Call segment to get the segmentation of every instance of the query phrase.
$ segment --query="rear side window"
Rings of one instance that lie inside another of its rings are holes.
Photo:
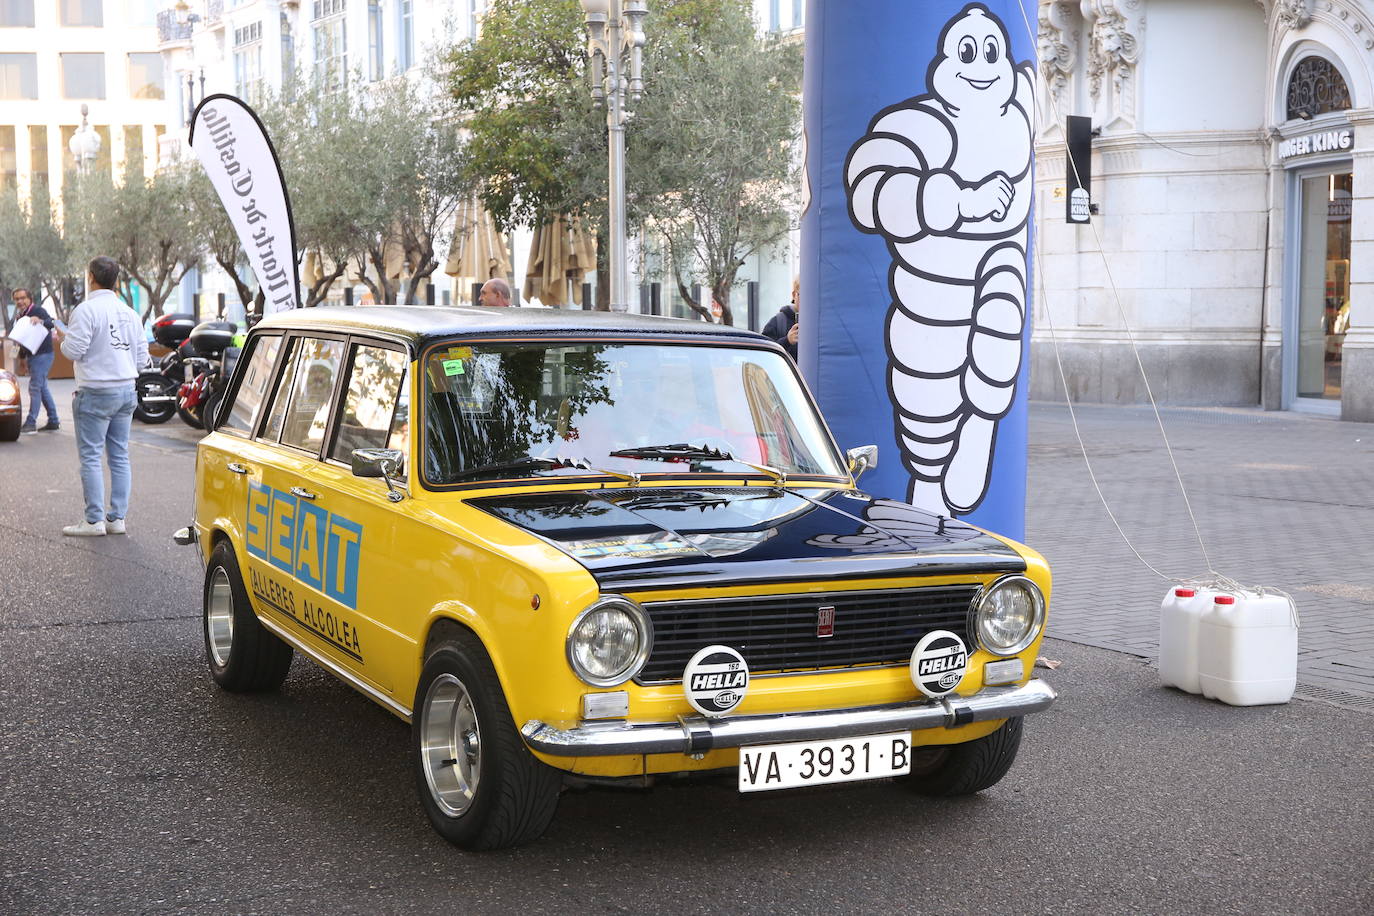
[[[245,369],[238,387],[232,407],[225,416],[220,428],[237,430],[246,433],[251,431],[266,395],[272,369],[281,344],[281,336],[266,336],[256,338],[252,344]]]
[[[330,404],[336,378],[343,359],[344,343],[338,340],[305,338],[300,341],[299,352],[294,364],[294,374],[280,439],[282,443],[318,453],[328,425]]]
[[[347,391],[338,425],[338,434],[330,457],[345,463],[350,463],[352,450],[362,448],[396,448],[406,452],[408,448],[408,402],[406,385],[408,362],[407,355],[399,351],[373,346],[356,346],[347,384]]]

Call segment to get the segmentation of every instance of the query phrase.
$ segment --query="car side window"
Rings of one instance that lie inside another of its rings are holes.
[[[301,341],[298,337],[288,340],[284,369],[280,375],[272,397],[270,411],[261,435],[263,439],[274,442],[278,440],[286,413],[291,388],[295,375],[295,366],[299,354]]]
[[[397,448],[406,452],[408,444],[408,398],[406,392],[408,361],[406,353],[376,346],[358,345],[354,350],[338,432],[331,454],[333,459],[346,463],[350,463],[352,450],[360,448]],[[405,477],[404,468],[399,476]]]
[[[343,341],[328,339],[302,338],[294,361],[292,382],[289,399],[282,422],[281,443],[312,451],[318,451],[323,441],[328,421],[334,383],[342,361],[344,346]]]
[[[249,433],[252,429],[260,408],[267,394],[267,387],[275,360],[281,344],[281,336],[259,336],[252,344],[247,364],[230,410],[225,415],[219,429],[229,429]]]

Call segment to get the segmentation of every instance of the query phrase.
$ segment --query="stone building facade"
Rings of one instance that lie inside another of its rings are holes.
[[[1249,405],[1323,413],[1355,420],[1374,421],[1374,1],[1348,0],[1042,0],[1039,6],[1039,62],[1042,93],[1038,140],[1038,252],[1031,396],[1062,399],[1064,379],[1074,400],[1133,404],[1148,400],[1136,353],[1156,400],[1174,404]],[[1065,115],[1092,117],[1092,199],[1097,211],[1087,225],[1066,222]]]

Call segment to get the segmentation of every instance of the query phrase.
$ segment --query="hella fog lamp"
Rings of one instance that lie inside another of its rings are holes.
[[[980,645],[993,654],[1005,656],[1015,655],[1031,644],[1041,631],[1045,618],[1045,605],[1043,595],[1034,582],[1023,576],[1007,576],[998,580],[984,590],[978,599],[975,610],[975,629]]]
[[[580,613],[570,629],[567,639],[567,655],[570,665],[579,678],[590,685],[600,687],[618,686],[633,677],[646,661],[650,650],[651,636],[647,619],[639,606],[623,597],[607,595]]]

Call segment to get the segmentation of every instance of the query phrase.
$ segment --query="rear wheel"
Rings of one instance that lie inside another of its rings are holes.
[[[976,793],[997,783],[1008,772],[1016,757],[1023,731],[1023,717],[1007,719],[1002,726],[987,736],[962,744],[934,747],[912,747],[912,763],[907,785],[920,794],[931,796],[956,796]]]
[[[207,567],[203,595],[203,635],[211,674],[218,685],[231,692],[253,692],[276,690],[285,678],[293,656],[292,648],[263,626],[254,614],[230,542],[222,541],[213,551]]]
[[[540,762],[529,752],[517,731],[492,664],[480,641],[468,631],[452,628],[431,645],[417,688],[411,728],[414,774],[422,805],[436,831],[453,844],[474,851],[516,846],[539,838],[555,815],[562,774]]]
[[[175,398],[179,384],[158,372],[145,372],[139,374],[136,382],[137,404],[134,411],[134,417],[142,422],[150,424],[159,424],[165,422],[175,414],[177,407]],[[170,400],[151,400],[155,398],[170,398]]]

